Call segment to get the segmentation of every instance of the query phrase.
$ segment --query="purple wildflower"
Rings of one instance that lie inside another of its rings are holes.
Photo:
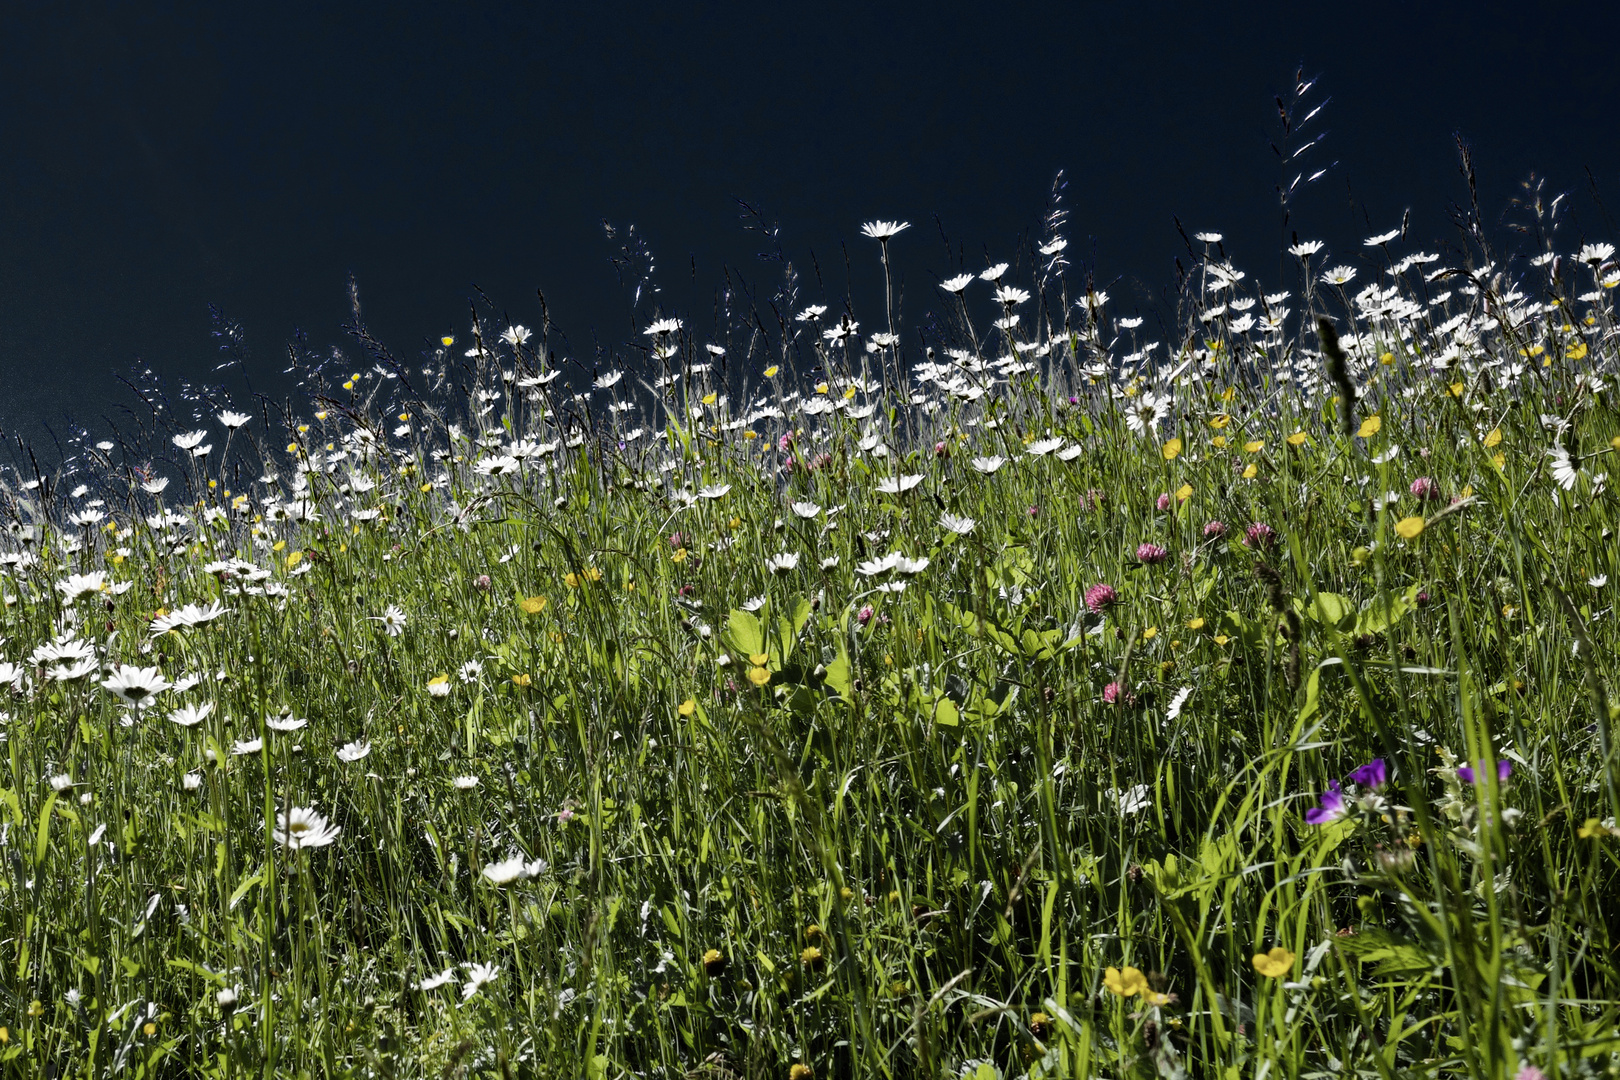
[[[863,626],[867,625],[872,619],[875,612],[872,605],[868,604],[862,607],[857,614],[857,621]]]
[[[1156,507],[1159,512],[1165,512],[1169,510],[1171,506],[1171,495],[1168,493],[1161,493],[1156,500]]]
[[[1474,784],[1481,773],[1488,773],[1490,766],[1489,761],[1480,761],[1476,766],[1464,765],[1458,767],[1456,771],[1459,780],[1465,783]],[[1496,762],[1496,770],[1499,781],[1504,782],[1508,779],[1512,772],[1511,762],[1505,758]]]
[[[1269,525],[1259,522],[1254,522],[1245,530],[1244,545],[1253,548],[1269,549],[1275,541],[1276,533]]]
[[[1152,543],[1143,543],[1137,548],[1136,555],[1139,562],[1150,565],[1163,562],[1167,556],[1167,551],[1163,546]]]
[[[1409,488],[1410,494],[1423,501],[1437,501],[1443,498],[1439,484],[1432,477],[1425,476],[1414,479]]]
[[[1101,613],[1118,601],[1117,591],[1112,586],[1102,583],[1098,583],[1089,588],[1084,595],[1084,600],[1087,608],[1093,613]]]
[[[1133,692],[1123,689],[1117,681],[1111,681],[1103,688],[1102,699],[1105,704],[1112,705],[1122,702],[1129,705],[1135,704],[1136,696]]]
[[[1329,790],[1320,795],[1320,807],[1308,810],[1305,814],[1306,823],[1312,825],[1328,824],[1345,816],[1347,807],[1338,781],[1329,781]]]
[[[1351,774],[1350,779],[1360,786],[1366,788],[1377,789],[1383,787],[1387,780],[1387,772],[1385,763],[1382,758],[1375,758],[1369,763],[1358,768]]]
[[[1228,532],[1228,527],[1224,522],[1217,520],[1212,520],[1204,526],[1203,534],[1206,539],[1217,539],[1224,536]]]

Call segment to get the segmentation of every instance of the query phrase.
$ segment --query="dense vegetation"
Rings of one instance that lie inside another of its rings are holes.
[[[1057,216],[1024,261],[943,281],[922,330],[906,333],[891,287],[877,331],[798,298],[791,271],[764,317],[739,299],[710,339],[667,316],[647,324],[645,357],[569,389],[545,333],[485,320],[408,366],[361,334],[374,359],[313,377],[307,413],[206,411],[177,428],[154,399],[147,439],[89,443],[56,474],[9,477],[0,683],[6,684],[0,928],[0,1056],[11,1075],[802,1077],[1614,1075],[1620,1063],[1620,915],[1615,500],[1605,474],[1620,439],[1613,248],[1554,241],[1518,260],[1393,253],[1400,236],[1373,237],[1353,269],[1296,243],[1294,286],[1258,291],[1209,235],[1159,342],[1092,288],[1070,295]],[[887,278],[901,226],[868,225]]]

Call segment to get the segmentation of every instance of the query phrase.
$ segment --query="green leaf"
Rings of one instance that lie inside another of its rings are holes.
[[[1302,598],[1295,598],[1294,603],[1295,609],[1301,614],[1319,624],[1329,626],[1341,631],[1348,630],[1355,620],[1356,610],[1350,599],[1338,594],[1325,592],[1319,592],[1311,603],[1306,604]]]
[[[738,609],[730,612],[726,628],[722,633],[722,642],[734,653],[746,656],[760,654],[766,651],[763,628],[754,614]]]
[[[1418,586],[1413,585],[1403,593],[1397,594],[1387,593],[1369,600],[1361,609],[1355,621],[1354,632],[1356,636],[1379,634],[1383,633],[1397,625],[1415,608]]]
[[[34,857],[34,863],[36,867],[42,864],[48,848],[49,840],[50,823],[53,816],[53,812],[59,794],[53,791],[46,799],[41,811],[38,826]]]

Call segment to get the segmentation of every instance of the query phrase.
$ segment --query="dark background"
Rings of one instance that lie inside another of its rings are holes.
[[[661,304],[703,334],[726,266],[768,294],[782,267],[756,257],[769,243],[741,227],[737,198],[759,205],[804,279],[805,299],[838,303],[849,286],[869,323],[878,309],[876,244],[857,232],[872,217],[912,221],[893,247],[914,327],[945,275],[1016,257],[1040,221],[1056,171],[1066,170],[1071,261],[1111,290],[1120,313],[1156,303],[1185,250],[1174,226],[1223,232],[1234,261],[1270,289],[1279,284],[1275,93],[1287,93],[1300,63],[1331,100],[1315,125],[1328,136],[1303,162],[1333,168],[1295,203],[1294,229],[1329,242],[1338,261],[1362,257],[1360,239],[1411,219],[1410,251],[1456,237],[1447,209],[1466,198],[1452,136],[1472,144],[1487,218],[1497,226],[1532,171],[1574,210],[1560,247],[1615,237],[1620,198],[1615,51],[1620,32],[1612,3],[1280,5],[1156,4],[745,6],[566,4],[44,4],[0,5],[0,431],[41,442],[78,424],[99,432],[126,396],[115,376],[141,360],[174,386],[197,379],[285,394],[285,345],[299,327],[317,348],[346,347],[347,275],[356,276],[368,326],[399,355],[411,358],[441,333],[465,334],[474,282],[516,321],[537,326],[539,287],[575,358],[637,337],[600,220],[637,227],[656,259]],[[207,304],[214,303],[246,332],[248,362],[223,374]],[[947,258],[935,215],[955,246]]]

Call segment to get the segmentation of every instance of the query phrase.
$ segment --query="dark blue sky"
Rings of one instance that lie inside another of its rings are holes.
[[[319,345],[344,344],[347,275],[356,275],[370,328],[405,357],[442,332],[464,332],[473,282],[522,323],[538,323],[537,287],[579,358],[633,336],[600,221],[636,225],[655,255],[666,308],[706,327],[726,265],[767,291],[780,267],[756,259],[765,244],[740,226],[736,198],[760,205],[817,300],[808,253],[815,250],[833,304],[847,287],[840,244],[850,243],[857,305],[874,311],[875,249],[858,225],[877,216],[915,223],[893,246],[911,321],[936,299],[932,283],[958,269],[931,220],[937,215],[969,270],[1016,256],[1019,236],[1038,226],[1055,171],[1066,169],[1074,261],[1093,264],[1123,309],[1145,305],[1174,280],[1173,258],[1185,251],[1172,223],[1223,232],[1237,264],[1275,286],[1280,242],[1273,94],[1287,91],[1298,64],[1321,79],[1326,140],[1306,161],[1337,165],[1296,204],[1294,228],[1356,258],[1362,236],[1397,226],[1410,208],[1413,249],[1454,237],[1446,209],[1465,196],[1451,137],[1459,131],[1474,148],[1484,208],[1494,222],[1532,170],[1569,197],[1575,212],[1567,242],[1616,236],[1589,185],[1620,215],[1620,140],[1615,137],[1615,4],[1057,4],[1008,10],[988,5],[501,5],[43,4],[14,1],[0,8],[0,425],[31,436],[70,415],[94,428],[121,392],[114,376],[140,358],[171,379],[204,378],[217,359],[206,305],[214,302],[246,329],[256,385],[273,390],[295,326]]]

